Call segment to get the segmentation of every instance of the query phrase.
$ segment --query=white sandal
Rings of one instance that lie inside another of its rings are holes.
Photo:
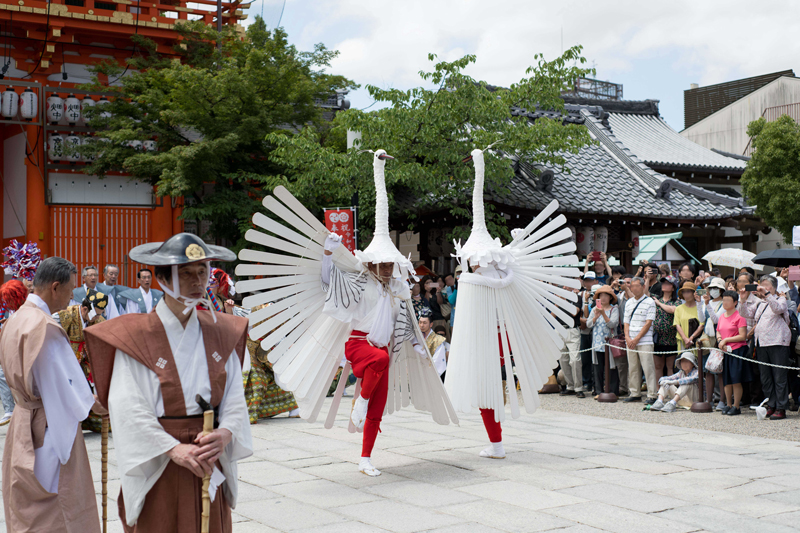
[[[380,471],[371,464],[370,458],[362,457],[359,466],[359,471],[371,477],[376,477],[381,475],[381,471]]]

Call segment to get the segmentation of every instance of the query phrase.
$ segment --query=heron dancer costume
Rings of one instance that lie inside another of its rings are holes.
[[[558,201],[553,201],[523,230],[514,230],[511,244],[503,247],[498,239],[493,239],[486,228],[483,201],[484,173],[484,151],[475,148],[466,160],[473,159],[476,175],[473,196],[473,225],[471,235],[463,247],[456,243],[457,258],[472,267],[473,273],[463,273],[459,279],[458,317],[453,333],[445,382],[445,387],[456,411],[467,414],[474,408],[479,408],[492,445],[481,452],[481,457],[504,458],[501,423],[505,419],[504,396],[508,397],[513,418],[519,417],[520,411],[514,383],[515,369],[526,410],[531,414],[539,405],[538,392],[558,360],[566,332],[557,319],[569,324],[576,309],[570,302],[576,301],[575,294],[561,288],[565,286],[579,288],[579,270],[564,266],[577,263],[577,256],[556,256],[575,252],[574,242],[558,244],[571,237],[564,214],[545,224],[558,207]],[[504,389],[503,373],[508,377],[508,394]]]
[[[204,427],[202,413],[210,407],[201,407],[196,399],[198,395],[218,413],[218,427],[228,429],[233,436],[217,462],[211,480],[210,532],[227,533],[232,530],[231,508],[235,507],[238,489],[237,461],[252,455],[252,440],[242,382],[241,365],[245,350],[247,321],[243,318],[195,308],[199,304],[208,306],[208,300],[184,297],[180,292],[179,266],[201,262],[234,260],[236,255],[222,247],[207,245],[197,236],[182,232],[163,243],[151,243],[135,247],[129,254],[133,261],[158,267],[171,266],[171,288],[162,280],[162,287],[168,296],[180,302],[189,318],[184,328],[164,298],[150,314],[131,314],[87,328],[85,332],[91,366],[99,401],[108,406],[121,482],[121,493],[118,499],[119,513],[125,532],[167,531],[181,533],[196,533],[200,528],[202,479],[170,459],[166,453],[179,444],[191,444]]]
[[[268,351],[279,386],[295,394],[302,419],[316,420],[344,353],[348,361],[341,375],[348,376],[351,368],[359,380],[349,430],[353,432],[363,428],[363,446],[359,470],[370,476],[381,475],[369,460],[383,415],[412,404],[418,410],[430,412],[437,423],[446,424],[457,419],[433,364],[414,316],[407,279],[415,274],[410,261],[399,252],[391,241],[388,228],[388,200],[384,179],[385,151],[377,150],[373,162],[377,207],[374,239],[366,249],[352,254],[340,245],[340,237],[331,233],[283,187],[275,188],[274,196],[264,198],[263,205],[292,229],[259,213],[253,216],[253,223],[271,234],[250,229],[246,235],[246,240],[283,253],[241,250],[240,260],[264,263],[260,265],[238,265],[236,272],[238,276],[270,276],[266,279],[239,281],[236,288],[238,292],[267,291],[244,299],[244,307],[253,307],[272,301],[272,305],[251,314],[251,339],[258,339],[266,335],[260,346]],[[337,414],[346,380],[340,380],[324,426],[330,428]],[[368,266],[393,262],[391,279],[386,281],[371,271]]]

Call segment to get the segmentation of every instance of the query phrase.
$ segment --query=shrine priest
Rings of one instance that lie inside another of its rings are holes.
[[[211,474],[210,532],[215,533],[232,531],[231,508],[235,507],[237,496],[237,461],[252,455],[252,441],[241,372],[248,323],[246,319],[208,310],[209,302],[205,297],[211,261],[232,261],[236,255],[222,247],[207,245],[196,235],[181,233],[164,242],[141,245],[130,251],[131,261],[155,266],[155,276],[166,294],[151,313],[124,314],[118,319],[87,328],[85,334],[91,366],[99,401],[108,406],[121,482],[121,493],[118,499],[119,514],[126,532],[164,531],[186,533],[200,531],[202,476]],[[212,407],[215,412],[215,430],[210,434],[202,437],[203,421],[202,413]]]
[[[16,402],[16,407],[6,437],[2,463],[2,488],[6,527],[9,532],[53,532],[100,533],[100,525],[90,464],[80,425],[96,402],[64,330],[50,315],[65,309],[73,294],[76,267],[67,260],[57,257],[49,257],[40,264],[33,281],[33,291],[22,306],[7,320],[0,338],[0,362]]]

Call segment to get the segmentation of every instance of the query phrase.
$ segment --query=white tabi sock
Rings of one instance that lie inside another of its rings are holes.
[[[497,459],[502,459],[506,457],[506,456],[502,442],[492,443],[491,442],[490,446],[483,450],[480,454],[481,457]]]
[[[359,464],[359,470],[363,473],[369,476],[374,477],[381,475],[381,472],[372,465],[371,462],[370,457],[362,457]]]
[[[367,414],[369,400],[365,399],[359,395],[357,399],[355,400],[351,414],[351,420],[358,430],[363,429]]]

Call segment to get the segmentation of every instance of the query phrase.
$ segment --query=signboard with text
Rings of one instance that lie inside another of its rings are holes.
[[[355,250],[354,231],[354,217],[352,209],[325,209],[324,214],[325,224],[327,229],[332,232],[342,236],[342,243],[346,248],[352,252]]]

